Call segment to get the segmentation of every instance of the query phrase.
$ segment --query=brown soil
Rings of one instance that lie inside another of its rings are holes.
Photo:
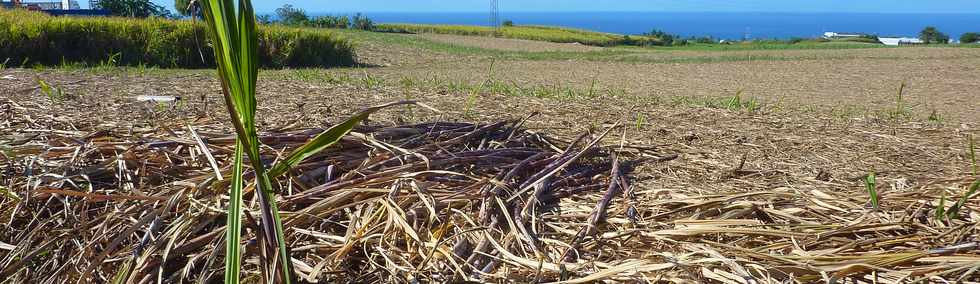
[[[594,79],[599,87],[624,90],[631,95],[651,97],[687,96],[692,97],[729,97],[741,89],[744,95],[784,107],[816,107],[826,109],[860,109],[874,111],[895,109],[898,87],[904,82],[908,84],[903,100],[920,119],[935,112],[950,120],[975,123],[980,122],[980,75],[980,48],[900,48],[896,49],[744,51],[722,52],[662,51],[640,53],[629,57],[644,58],[655,57],[659,60],[683,60],[675,63],[648,63],[565,60],[551,61],[495,60],[492,79],[509,84],[589,88]],[[375,75],[394,81],[404,77],[419,78],[434,78],[478,84],[488,79],[487,70],[491,61],[485,58],[465,57],[461,58],[449,57],[442,60],[436,59],[420,64],[396,65],[369,71]],[[738,57],[756,57],[751,60],[739,60]],[[719,60],[723,62],[698,62],[705,60]]]
[[[455,45],[481,48],[488,49],[514,51],[538,52],[557,51],[582,52],[603,50],[602,47],[589,46],[576,43],[558,43],[517,39],[496,38],[490,39],[479,37],[442,34],[421,34],[416,36],[426,39]]]

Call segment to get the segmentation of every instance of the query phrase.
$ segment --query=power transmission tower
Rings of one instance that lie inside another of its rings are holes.
[[[498,6],[498,0],[490,0],[490,4],[491,12],[489,21],[489,25],[493,30],[493,35],[498,36],[500,32],[500,22]]]

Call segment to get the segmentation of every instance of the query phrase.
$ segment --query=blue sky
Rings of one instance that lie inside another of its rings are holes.
[[[740,12],[744,11],[763,12],[861,12],[906,13],[916,12],[933,13],[980,13],[980,0],[793,0],[499,0],[500,12],[545,11],[676,11],[719,12]],[[261,13],[269,13],[284,4],[291,4],[312,13],[365,12],[444,12],[465,11],[472,12],[487,11],[489,1],[485,0],[366,0],[344,1],[301,0],[268,1],[254,0],[255,9]],[[172,10],[173,0],[151,0]]]

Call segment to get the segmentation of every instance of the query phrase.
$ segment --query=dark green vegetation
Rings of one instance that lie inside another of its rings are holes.
[[[940,31],[936,27],[930,26],[926,26],[920,33],[919,38],[926,44],[945,44],[949,43],[950,37],[946,34]]]
[[[291,5],[287,4],[275,10],[280,23],[286,25],[300,25],[304,24],[310,20],[303,9],[295,8]]]
[[[148,0],[98,0],[98,6],[104,9],[109,10],[111,15],[127,17],[137,17],[142,18],[154,16],[157,17],[173,17],[170,11],[163,7],[155,4]]]
[[[333,16],[329,15],[316,17],[309,17],[303,9],[293,7],[292,5],[287,4],[275,10],[279,21],[273,21],[269,19],[260,19],[260,21],[267,23],[275,23],[288,26],[345,29],[349,29],[371,30],[375,27],[373,21],[360,13],[356,14],[352,17],[345,15]]]
[[[668,46],[675,45],[675,39],[679,45],[681,43],[685,41],[680,40],[680,36],[668,33],[661,30],[654,30],[644,34],[646,36],[660,39],[661,45]],[[710,38],[708,42],[710,44]]]
[[[145,19],[53,17],[38,12],[1,10],[0,16],[0,60],[10,66],[83,64],[92,65],[141,65],[163,67],[198,68],[214,66],[213,52],[205,37],[206,32],[202,23],[152,18]],[[354,64],[354,51],[350,41],[327,30],[300,29],[277,26],[260,26],[258,30],[258,52],[259,66],[268,68],[350,66]]]
[[[679,35],[671,34],[661,30],[656,29],[643,35],[652,38],[656,38],[660,40],[656,42],[651,42],[646,45],[674,46],[679,46],[686,45],[690,43],[695,43],[708,44],[717,42],[718,41],[710,37],[692,37],[688,39],[684,39]]]
[[[980,42],[980,33],[970,32],[969,33],[965,33],[961,35],[960,40],[960,42],[964,44],[971,43],[975,43]]]

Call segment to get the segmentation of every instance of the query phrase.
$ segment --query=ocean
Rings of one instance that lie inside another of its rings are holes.
[[[786,39],[794,37],[817,37],[827,31],[875,34],[881,36],[917,36],[919,31],[926,26],[934,26],[955,40],[964,32],[980,32],[980,13],[970,14],[892,14],[870,13],[766,13],[747,12],[729,13],[707,12],[523,12],[517,13],[500,12],[500,20],[511,20],[520,25],[546,25],[570,27],[622,34],[640,34],[656,29],[684,36],[709,36],[719,39]],[[378,23],[458,24],[475,25],[489,25],[489,13],[412,13],[374,12],[364,14]]]

